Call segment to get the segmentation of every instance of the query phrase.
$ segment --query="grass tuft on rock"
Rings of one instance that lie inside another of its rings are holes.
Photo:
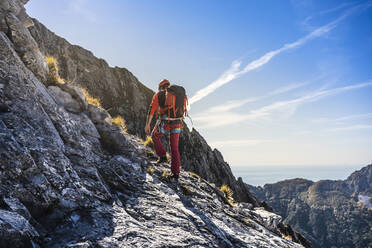
[[[170,174],[166,172],[168,171],[163,171],[162,175],[162,179],[163,177],[166,181],[167,179],[168,181]]]
[[[101,104],[99,99],[97,98],[92,97],[88,92],[86,89],[82,88],[81,89],[86,99],[89,104],[95,106],[99,108],[101,108]]]
[[[44,57],[49,69],[49,73],[47,77],[47,84],[50,85],[61,85],[65,84],[65,82],[59,75],[59,70],[58,66],[57,61],[54,57]]]
[[[148,167],[147,169],[147,173],[151,175],[154,173],[155,169],[152,167]]]
[[[229,199],[230,198],[232,198],[233,193],[231,189],[230,190],[229,186],[225,185],[222,185],[220,188],[220,189],[225,195],[225,197]]]
[[[292,241],[293,239],[294,238],[290,235],[286,235],[282,234],[282,237],[288,240]]]
[[[142,144],[146,146],[147,147],[154,148],[154,144],[152,139],[151,136],[147,136],[146,140],[143,140],[141,139]]]
[[[224,194],[228,203],[231,207],[235,207],[235,203],[232,197],[233,193],[229,186],[225,185],[222,185],[220,188],[220,189]]]
[[[127,133],[127,129],[125,121],[120,115],[118,115],[112,119],[112,123],[120,127],[121,127],[122,130],[126,133]]]
[[[197,174],[193,172],[189,172],[189,175],[198,180],[200,179],[200,176]]]

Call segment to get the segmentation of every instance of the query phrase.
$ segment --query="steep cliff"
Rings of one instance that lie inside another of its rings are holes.
[[[169,172],[169,164],[155,165],[148,159],[151,149],[144,146],[135,134],[141,136],[147,106],[153,93],[143,85],[126,69],[108,67],[106,63],[80,47],[70,45],[67,41],[55,35],[35,20],[29,18],[24,9],[25,0],[5,0],[0,3],[0,234],[0,247],[139,247],[143,246],[166,247],[302,247],[299,243],[309,247],[308,242],[281,221],[281,217],[264,209],[249,192],[241,180],[235,180],[229,167],[217,150],[212,151],[203,138],[194,129],[191,133],[186,128],[183,134],[183,170],[179,184],[168,182],[165,172]],[[58,60],[60,76],[65,79],[51,84],[48,78],[52,72],[44,60],[43,56],[53,56]],[[113,115],[118,113],[125,116],[130,135],[114,123],[111,115],[105,108],[110,108]],[[235,199],[246,201],[235,203],[212,183],[230,185],[234,191]],[[81,87],[86,88],[90,94],[101,99],[103,108],[88,104]],[[185,172],[188,167],[194,169],[205,179]],[[134,98],[141,103],[134,110],[131,105]]]
[[[313,247],[325,248],[338,247],[350,248],[353,247],[372,247],[372,206],[371,202],[372,196],[372,164],[353,173],[345,180],[334,181],[330,180],[323,180],[316,182],[303,179],[294,179],[282,181],[274,184],[267,184],[263,187],[249,187],[252,191],[259,199],[264,200],[273,207],[274,211],[284,218],[284,222],[289,224],[302,233],[306,238],[312,242]]]

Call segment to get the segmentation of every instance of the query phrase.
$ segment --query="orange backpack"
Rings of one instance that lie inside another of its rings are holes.
[[[187,116],[187,97],[185,89],[181,86],[177,85],[171,85],[164,91],[160,91],[158,97],[160,109],[160,114],[167,114],[168,118],[168,120],[179,120],[183,119],[186,114]]]

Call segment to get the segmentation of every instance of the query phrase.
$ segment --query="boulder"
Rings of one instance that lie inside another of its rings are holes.
[[[29,223],[24,217],[16,213],[0,209],[0,247],[12,247],[16,248],[31,247],[35,247],[34,241],[39,235],[37,231]]]
[[[62,106],[68,111],[74,113],[78,113],[82,112],[82,108],[78,102],[74,99],[72,97],[70,94],[60,89],[59,87],[55,86],[49,86],[48,89],[51,94],[55,99],[57,103],[58,104]]]

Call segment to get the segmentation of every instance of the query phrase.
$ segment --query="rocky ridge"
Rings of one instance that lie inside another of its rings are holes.
[[[169,171],[169,164],[155,165],[147,158],[152,149],[143,145],[137,136],[126,133],[119,126],[113,125],[111,115],[104,108],[109,108],[125,116],[130,133],[141,135],[143,127],[143,107],[147,105],[153,93],[135,79],[133,75],[125,69],[109,68],[103,60],[97,59],[88,51],[68,43],[52,33],[35,20],[28,17],[24,8],[25,1],[5,0],[0,3],[0,210],[0,247],[209,247],[302,247],[299,243],[310,246],[303,237],[281,222],[281,217],[265,210],[240,180],[235,180],[228,165],[224,162],[221,154],[216,150],[212,151],[203,138],[195,130],[183,132],[183,147],[194,147],[183,151],[184,170],[189,167],[200,173],[202,178],[182,171],[180,185],[170,183],[162,172]],[[50,72],[42,56],[55,56],[61,66],[60,71],[67,83],[51,85],[45,82]],[[81,91],[80,86],[87,88],[90,93],[103,99],[102,109],[88,104]],[[244,200],[233,205],[214,183],[228,183],[233,190],[237,201]],[[140,97],[144,102],[134,114],[129,112],[130,97]],[[48,52],[54,41],[58,53]],[[124,102],[117,93],[127,96]],[[65,62],[59,56],[66,57]],[[113,102],[110,106],[110,95]]]
[[[372,164],[353,173],[345,180],[331,181],[333,180],[323,180],[316,182],[298,178],[283,181],[273,184],[267,184],[263,187],[258,187],[250,186],[251,191],[260,199],[266,201],[269,205],[273,207],[274,211],[284,218],[284,223],[289,224],[302,233],[312,243],[313,247],[326,248],[349,248],[354,247],[359,248],[372,247]]]
[[[35,19],[32,19],[34,25],[29,25],[28,30],[32,37],[38,45],[41,52],[44,56],[52,56],[58,61],[60,76],[66,80],[86,89],[92,95],[99,98],[103,107],[108,110],[112,116],[120,115],[125,119],[127,127],[129,133],[145,138],[144,128],[149,104],[150,104],[154,92],[139,82],[135,76],[125,68],[110,68],[104,60],[96,58],[92,53],[76,45],[72,45],[64,39],[56,35]],[[240,201],[250,202],[257,206],[263,206],[250,193],[248,189],[241,179],[236,180],[229,166],[224,160],[220,152],[216,149],[212,150],[202,136],[195,129],[189,130],[186,126],[180,136],[180,151],[182,167],[186,170],[195,172],[203,178],[220,186],[226,183],[233,190],[235,198]]]

